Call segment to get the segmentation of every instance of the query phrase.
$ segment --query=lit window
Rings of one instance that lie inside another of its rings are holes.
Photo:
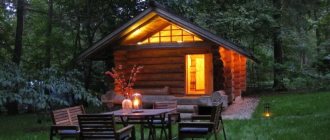
[[[192,33],[191,32],[181,28],[182,27],[177,26],[172,24],[166,27],[160,31],[152,35],[148,38],[142,41],[140,41],[142,45],[143,44],[160,43],[175,43],[190,42],[203,41],[203,40]]]

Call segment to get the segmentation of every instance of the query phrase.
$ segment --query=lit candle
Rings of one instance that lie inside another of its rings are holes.
[[[141,108],[142,110],[142,98],[141,94],[137,93],[135,93],[132,95],[133,101],[132,100],[133,104],[132,102],[133,106],[133,109],[136,111],[140,110]]]
[[[134,99],[133,102],[133,108],[135,109],[139,109],[139,100],[138,99]]]

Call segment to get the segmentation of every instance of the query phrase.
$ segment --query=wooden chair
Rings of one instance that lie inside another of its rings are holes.
[[[128,139],[135,140],[135,130],[133,125],[129,125],[119,130],[116,130],[115,125],[115,119],[113,114],[95,114],[93,115],[78,115],[79,124],[80,130],[80,139],[82,140],[93,139],[104,139],[124,140]]]
[[[172,132],[172,125],[175,123],[180,121],[180,114],[175,110],[169,113],[165,114],[165,116],[160,116],[159,118],[155,118],[153,122],[153,126],[156,128],[161,128],[161,133],[160,137],[162,138],[163,134],[165,135],[165,139],[173,139]],[[155,109],[164,109],[177,108],[177,101],[161,101],[153,103],[153,107]],[[161,119],[162,117],[165,118],[164,122],[165,124],[162,123]],[[168,132],[168,136],[167,138],[166,128]]]
[[[222,103],[213,107],[211,114],[212,115],[196,115],[192,116],[192,122],[180,122],[179,125],[178,131],[180,140],[186,138],[204,138],[209,139],[209,138],[213,133],[214,135],[216,140],[217,140],[217,134],[222,128],[222,123],[220,123],[222,108]],[[196,121],[197,120],[202,120],[198,122],[194,122],[195,121]]]
[[[52,117],[53,125],[51,126],[50,135],[50,140],[52,140],[54,136],[59,135],[61,140],[62,139],[69,137],[70,138],[74,137],[74,138],[78,139],[79,135],[79,127],[77,115],[84,114],[85,114],[85,111],[83,106],[81,104],[80,106],[76,106],[62,109],[54,110],[51,115]]]

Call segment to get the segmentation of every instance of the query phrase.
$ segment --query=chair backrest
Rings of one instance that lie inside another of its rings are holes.
[[[115,128],[115,122],[114,115],[112,114],[94,114],[92,115],[78,115],[79,124],[80,130],[80,138],[83,139],[116,139]]]
[[[214,127],[216,128],[214,128],[217,132],[220,128],[220,122],[222,110],[222,103],[219,103],[219,104],[215,106],[215,107],[212,111],[211,116],[211,120],[209,121],[214,122],[215,126]]]
[[[175,108],[176,110],[177,106],[177,101],[158,101],[154,103],[153,106],[154,109],[166,109]]]
[[[83,106],[81,104],[80,106],[76,106],[62,109],[60,109],[52,111],[52,114],[53,124],[58,125],[77,125],[78,127],[78,120],[77,115],[84,114],[85,114],[85,111]]]

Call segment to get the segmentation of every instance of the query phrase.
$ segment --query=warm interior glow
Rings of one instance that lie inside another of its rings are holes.
[[[136,29],[132,34],[132,36],[136,36],[140,34],[141,34],[142,30],[141,32],[141,29]]]
[[[138,98],[135,98],[133,101],[133,108],[135,109],[139,109],[140,102]]]
[[[203,54],[195,54],[193,55],[187,55],[186,60],[186,64],[187,64],[186,68],[187,68],[186,72],[187,76],[187,94],[205,94],[205,55]]]
[[[132,103],[133,109],[137,110],[142,108],[142,98],[141,94],[137,93],[134,93],[132,96],[133,100],[132,98]]]
[[[142,44],[161,43],[176,43],[189,42],[204,41],[189,31],[178,26],[173,24],[171,24],[160,31],[152,35],[141,42]]]

